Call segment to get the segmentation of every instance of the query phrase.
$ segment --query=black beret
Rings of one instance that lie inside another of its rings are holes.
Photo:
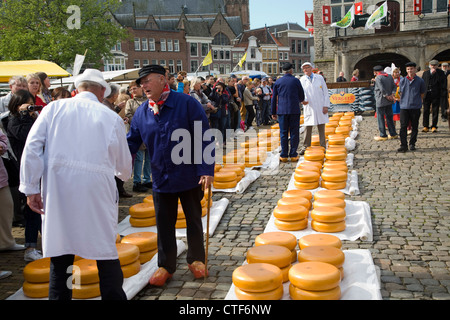
[[[163,67],[159,65],[146,65],[140,69],[138,73],[139,73],[139,77],[136,81],[136,82],[139,86],[140,84],[141,79],[148,75],[152,73],[156,73],[158,74],[165,75],[166,73],[166,69]]]
[[[380,65],[378,65],[374,67],[373,70],[376,71],[382,71],[385,69]]]
[[[416,63],[412,62],[409,62],[405,64],[405,67],[416,67],[417,66]]]
[[[282,68],[284,71],[288,71],[289,70],[294,68],[292,67],[294,67],[291,63],[287,62],[283,64]]]

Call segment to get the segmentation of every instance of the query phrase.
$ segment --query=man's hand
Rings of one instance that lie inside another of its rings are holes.
[[[27,203],[30,208],[31,209],[35,212],[40,214],[44,214],[43,201],[42,203],[41,195],[39,194],[35,194],[27,196]]]
[[[277,115],[272,115],[272,119],[277,120]]]
[[[200,177],[199,184],[201,184],[203,189],[204,190],[205,190],[210,187],[213,182],[214,178],[215,177],[211,176],[204,175]]]
[[[328,107],[323,107],[323,114],[327,114],[328,112]]]

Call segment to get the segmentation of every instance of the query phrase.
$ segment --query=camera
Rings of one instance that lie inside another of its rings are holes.
[[[27,107],[27,110],[30,111],[41,111],[43,107],[41,106],[33,105],[31,105]]]

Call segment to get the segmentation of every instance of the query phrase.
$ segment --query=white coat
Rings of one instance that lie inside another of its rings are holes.
[[[41,193],[44,206],[42,233],[43,254],[46,258],[68,254],[75,254],[87,259],[110,260],[119,258],[115,244],[118,220],[118,193],[114,175],[125,181],[131,176],[132,162],[127,142],[124,122],[115,112],[99,102],[95,95],[86,91],[80,93],[73,98],[53,101],[43,109],[29,132],[21,161],[20,180],[19,190],[26,195]]]
[[[311,126],[328,123],[329,121],[328,113],[324,114],[323,111],[323,107],[329,107],[330,103],[328,89],[324,80],[322,76],[318,74],[313,74],[312,82],[307,75],[302,76],[300,80],[305,94],[305,99],[308,103],[307,105],[303,105],[304,121],[304,126]]]

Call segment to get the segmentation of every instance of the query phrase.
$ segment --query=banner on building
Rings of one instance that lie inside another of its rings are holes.
[[[355,15],[359,15],[363,14],[363,2],[359,2],[354,4],[355,8]]]
[[[323,6],[322,9],[323,20],[323,24],[328,25],[326,24],[331,24],[331,6]]]
[[[414,15],[418,15],[421,14],[422,10],[422,0],[414,0]]]
[[[331,24],[331,27],[342,28],[347,28],[352,25],[354,20],[355,14],[355,7],[353,4],[352,6],[343,19],[337,22]]]
[[[314,27],[313,11],[305,11],[305,26],[306,28],[310,28]]]
[[[365,28],[367,31],[367,29],[371,29],[376,23],[387,17],[388,7],[387,1],[374,11],[367,21]]]

